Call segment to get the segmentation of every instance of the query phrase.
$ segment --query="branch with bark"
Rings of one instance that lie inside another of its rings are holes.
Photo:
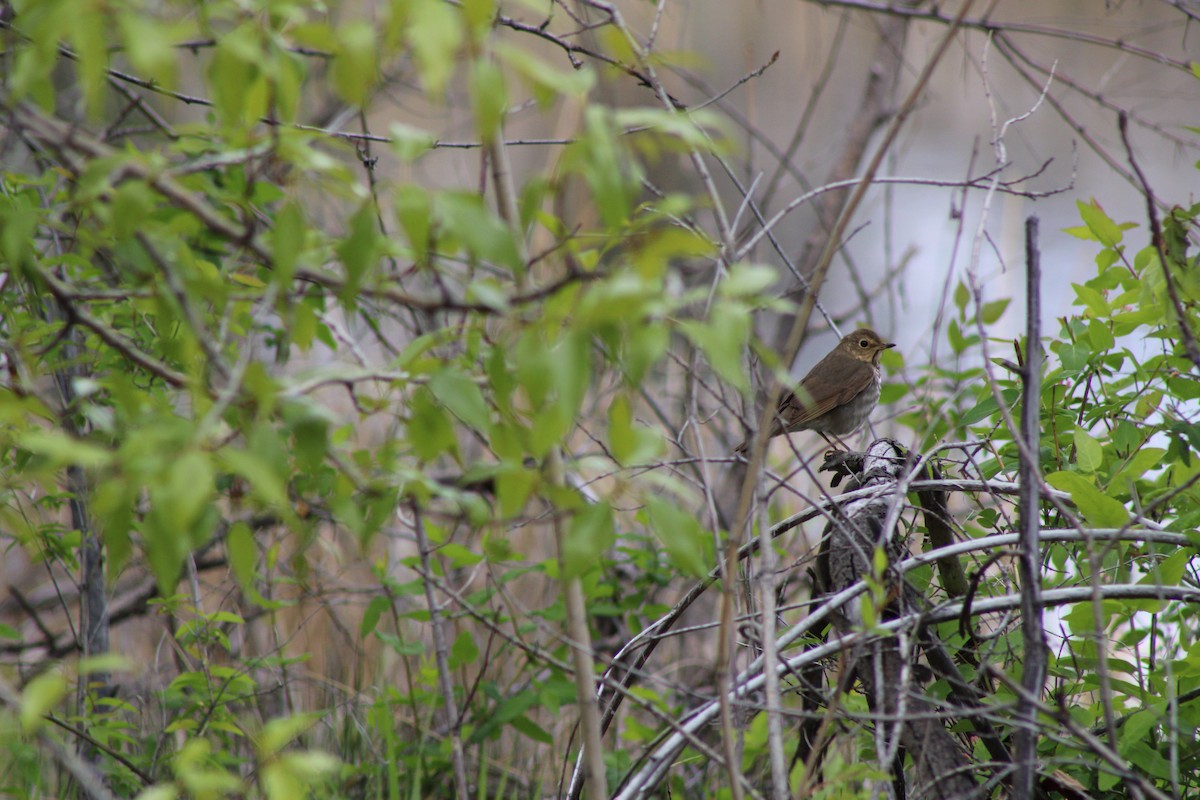
[[[987,794],[972,775],[979,771],[946,727],[935,703],[927,696],[914,676],[913,652],[899,633],[875,640],[842,654],[851,663],[843,670],[858,677],[882,735],[876,739],[892,752],[906,751],[914,763],[910,789],[905,795],[917,798],[944,798],[958,800]],[[879,490],[874,494],[843,505],[830,525],[827,552],[829,590],[839,592],[866,578],[882,588],[895,600],[882,609],[865,609],[873,595],[859,596],[833,616],[837,628],[843,635],[852,633],[882,612],[885,617],[898,611],[921,612],[925,603],[914,587],[892,572],[890,565],[901,561],[902,548],[896,528],[897,491],[907,471],[908,453],[889,439],[877,440],[863,457],[859,487]],[[952,660],[940,664],[934,656],[944,651],[925,627],[918,639],[932,664],[949,669],[944,676],[962,695],[975,694],[961,679]],[[1007,760],[1007,754],[989,727],[985,735],[996,759]],[[957,698],[979,706],[978,696]],[[880,553],[886,557],[887,568],[880,570]]]

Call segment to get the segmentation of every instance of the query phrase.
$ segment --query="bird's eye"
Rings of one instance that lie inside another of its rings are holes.
[[[860,348],[866,349],[869,345],[869,341],[865,339],[861,339],[859,342]]]

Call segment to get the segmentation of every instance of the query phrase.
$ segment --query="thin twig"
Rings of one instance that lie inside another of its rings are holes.
[[[563,572],[562,589],[567,631],[574,671],[576,695],[579,705],[583,744],[582,758],[587,774],[586,796],[595,800],[605,800],[608,796],[607,779],[602,746],[602,726],[598,703],[594,658],[581,579],[579,575],[565,575],[565,535],[564,522],[556,515],[552,523],[557,547],[560,568]],[[561,453],[555,447],[548,456],[546,465],[547,479],[554,486],[563,487],[564,479]]]
[[[992,22],[990,8],[978,18],[953,17],[942,13],[942,6],[938,4],[913,6],[875,3],[868,0],[814,0],[818,5],[862,10],[914,19],[934,21],[948,25],[994,33],[1006,32],[1031,34],[1085,43],[1132,54],[1157,64],[1161,64],[1181,72],[1190,72],[1190,67],[1187,61],[1172,59],[1161,52],[1131,44],[1125,39],[1111,39],[1081,30],[1077,27],[1067,28],[1058,28],[1009,19],[997,22]]]
[[[1187,322],[1188,316],[1178,293],[1174,278],[1171,273],[1171,263],[1169,259],[1157,210],[1157,199],[1135,157],[1128,133],[1128,115],[1122,111],[1118,118],[1118,127],[1130,164],[1140,183],[1147,206],[1147,213],[1152,235],[1152,244],[1156,250],[1164,277],[1165,287],[1172,304],[1185,348],[1191,361],[1200,371],[1200,348],[1192,331]]]
[[[435,598],[432,584],[428,581],[423,581],[433,638],[439,685],[442,694],[443,710],[451,739],[451,757],[454,775],[456,796],[461,800],[469,800],[470,794],[461,734],[460,720],[449,663],[449,649],[444,628],[445,624],[440,605]],[[413,518],[413,530],[416,537],[423,570],[428,574],[433,574],[430,556],[431,549],[426,532],[420,507],[414,502],[410,505]]]
[[[1040,253],[1037,239],[1038,218],[1030,216],[1026,222],[1027,308],[1026,355],[1023,371],[1023,391],[1021,428],[1026,447],[1020,460],[1020,545],[1018,563],[1022,598],[1021,623],[1024,646],[1022,684],[1026,691],[1018,700],[1015,756],[1014,796],[1023,800],[1033,798],[1037,779],[1037,707],[1026,698],[1040,698],[1047,670],[1046,647],[1041,593],[1040,498],[1040,463],[1032,457],[1040,452],[1040,398],[1041,376],[1040,311]]]

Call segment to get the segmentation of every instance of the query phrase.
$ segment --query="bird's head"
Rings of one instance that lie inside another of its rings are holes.
[[[855,359],[874,364],[878,364],[880,355],[884,350],[894,347],[895,343],[886,342],[879,335],[869,328],[859,328],[843,337],[838,345],[838,349]]]

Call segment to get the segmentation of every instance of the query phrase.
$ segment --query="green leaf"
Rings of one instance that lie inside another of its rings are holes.
[[[1109,485],[1119,490],[1124,490],[1128,481],[1132,480],[1136,481],[1144,477],[1146,472],[1163,464],[1167,453],[1166,448],[1145,447],[1132,455],[1129,459],[1118,471],[1109,482]]]
[[[725,303],[719,303],[713,307],[709,322],[684,321],[679,324],[680,328],[703,352],[716,373],[732,386],[740,391],[748,389],[748,381],[743,366],[743,349],[748,344],[751,327],[750,317],[744,310]]]
[[[451,647],[449,667],[453,670],[475,662],[479,656],[479,650],[475,642],[473,633],[468,630],[462,630]]]
[[[984,304],[980,312],[982,320],[985,324],[994,324],[1002,317],[1012,300],[1007,298]]]
[[[496,0],[462,0],[463,17],[467,24],[479,37],[483,37],[490,29],[496,13]]]
[[[446,192],[437,199],[440,219],[446,229],[462,242],[471,256],[486,262],[506,267],[514,273],[522,272],[524,267],[511,229],[486,207],[478,194],[471,192]]]
[[[19,717],[22,732],[28,735],[37,731],[45,722],[44,718],[66,695],[68,688],[66,677],[60,672],[52,669],[33,678],[22,691]]]
[[[433,149],[437,143],[436,137],[424,130],[398,122],[392,124],[389,130],[389,136],[393,152],[403,161],[411,162]],[[411,192],[415,191],[425,198],[427,191],[414,184],[405,184],[397,189],[397,193]]]
[[[371,599],[364,612],[363,617],[360,623],[360,637],[365,637],[374,631],[383,613],[390,608],[390,602],[388,597],[384,596],[378,596]]]
[[[130,181],[121,185],[114,194],[112,202],[112,228],[114,236],[118,239],[123,239],[144,230],[146,221],[156,206],[156,196],[145,183],[138,181]]]
[[[1101,443],[1082,428],[1077,427],[1073,435],[1073,439],[1076,452],[1076,464],[1081,471],[1087,473],[1094,473],[1101,467],[1103,460],[1103,449]]]
[[[634,425],[634,414],[629,406],[629,398],[622,395],[617,395],[608,406],[608,444],[617,463],[627,467],[629,454],[635,448]]]
[[[261,759],[269,759],[278,753],[287,745],[313,726],[322,716],[319,712],[285,717],[280,717],[270,720],[255,739],[256,748]]]
[[[349,220],[349,232],[338,244],[335,249],[345,269],[346,281],[339,294],[343,302],[350,303],[371,267],[375,265],[381,249],[381,241],[374,206],[370,203],[365,203]]]
[[[615,114],[616,125],[623,130],[648,129],[659,135],[680,140],[686,147],[707,151],[714,151],[724,140],[721,130],[725,122],[717,115],[706,109],[691,110],[687,112],[642,106],[620,108]]]
[[[609,409],[609,441],[613,456],[623,467],[648,461],[660,451],[661,437],[656,433],[636,424],[633,418],[629,398],[624,394],[619,394],[613,399]]]
[[[1076,305],[1085,305],[1096,317],[1107,317],[1111,311],[1111,307],[1102,292],[1088,285],[1082,284],[1072,284],[1077,296]]]
[[[564,579],[578,576],[599,565],[603,554],[615,541],[614,521],[611,507],[604,500],[584,507],[573,515],[563,537],[562,562]]]
[[[508,95],[506,81],[500,69],[492,61],[480,60],[476,62],[472,77],[471,94],[475,114],[477,131],[482,141],[490,142],[500,130],[508,109]]]
[[[514,694],[500,701],[477,729],[471,737],[472,742],[484,741],[491,736],[503,726],[524,715],[526,711],[538,704],[538,695],[531,689],[519,690]]]
[[[1056,472],[1046,475],[1046,482],[1053,487],[1068,493],[1080,512],[1091,526],[1098,529],[1120,528],[1127,524],[1129,517],[1128,511],[1120,502],[1101,493],[1093,483],[1078,473],[1066,472]]]
[[[338,48],[337,39],[334,29],[329,25],[323,22],[301,22],[297,24],[291,24],[288,29],[288,33],[295,44],[314,49],[332,52]]]
[[[1113,335],[1105,321],[1098,319],[1093,319],[1089,322],[1088,329],[1088,338],[1093,351],[1102,353],[1111,350],[1115,344],[1115,340]]]
[[[519,464],[508,463],[496,474],[496,489],[501,517],[510,518],[518,516],[522,511],[538,480],[538,473]]]
[[[960,318],[964,315],[966,306],[969,301],[971,296],[968,288],[961,280],[956,286],[953,295],[953,301],[959,312]]]
[[[962,416],[961,424],[969,426],[990,418],[997,413],[999,407],[994,397],[990,393]]]
[[[686,574],[695,577],[704,577],[715,563],[713,550],[714,546],[711,536],[702,526],[696,516],[661,498],[651,497],[646,500],[646,510],[651,528],[654,534],[663,544],[673,564]]]
[[[282,207],[276,215],[270,238],[271,248],[273,258],[271,278],[273,282],[282,287],[289,286],[295,273],[299,255],[302,250],[306,228],[304,214],[299,205],[290,201]]]
[[[419,458],[426,461],[433,460],[444,453],[456,449],[456,439],[453,426],[449,418],[426,387],[419,387],[414,393],[409,404],[408,437],[414,451]]]
[[[1191,378],[1180,375],[1178,376],[1167,376],[1165,381],[1172,397],[1178,400],[1193,401],[1200,398],[1200,382]]]
[[[265,503],[277,510],[291,511],[284,480],[276,471],[274,466],[259,454],[248,450],[240,450],[226,448],[219,451],[218,457],[224,468],[244,478],[250,486],[252,493]]]
[[[506,313],[511,310],[509,299],[500,283],[494,279],[489,278],[481,280],[473,281],[466,287],[466,299],[470,302],[480,303],[500,313]]]
[[[512,728],[534,741],[547,745],[552,744],[555,740],[553,736],[546,730],[524,716],[521,716],[514,719],[509,723]]]
[[[630,254],[633,263],[645,286],[652,287],[652,296],[657,300],[662,301],[662,281],[672,266],[682,261],[702,260],[716,257],[719,249],[716,243],[699,231],[673,225],[639,237]],[[741,261],[741,266],[733,266],[731,277],[735,282],[728,288],[736,290],[741,286],[749,286],[762,280],[761,265],[753,266]],[[690,202],[668,197],[657,210],[662,213],[686,215],[693,210]],[[717,287],[722,298],[734,298],[740,296],[735,292],[727,291],[723,280]],[[771,298],[754,296],[753,301],[766,304]],[[678,206],[678,211],[667,212],[671,205]]]
[[[424,642],[418,641],[409,642],[398,636],[377,630],[373,633],[378,639],[400,656],[422,656],[425,652]]]
[[[428,191],[414,184],[405,184],[396,190],[394,197],[397,218],[406,235],[415,258],[419,262],[424,261],[431,245],[431,234],[433,230],[433,206]]]
[[[409,8],[409,27],[408,38],[427,91],[434,98],[440,97],[454,70],[458,51],[464,39],[460,16],[452,7],[438,0],[413,0]]]
[[[949,319],[947,326],[947,339],[954,353],[958,355],[964,352],[969,346],[977,341],[977,337],[973,335],[964,335],[960,326],[956,319]]]
[[[448,367],[430,376],[428,386],[433,395],[458,418],[478,431],[488,431],[491,419],[490,410],[478,385],[470,378],[461,372]]]
[[[260,65],[269,60],[262,48],[257,23],[247,22],[219,36],[208,69],[214,105],[224,122],[232,127],[255,123],[267,111],[267,93],[262,91],[263,77]]]
[[[1077,200],[1077,207],[1081,217],[1097,241],[1109,248],[1115,247],[1121,243],[1123,237],[1122,228],[1112,221],[1094,199],[1089,203]]]
[[[276,117],[281,120],[295,123],[302,121],[297,118],[297,111],[302,91],[306,85],[307,71],[300,58],[290,57],[272,48],[272,60],[265,65],[270,84],[264,87],[269,97],[273,99]],[[311,149],[308,152],[312,161],[323,161],[324,154],[317,157]],[[288,158],[291,154],[285,148],[281,148],[281,155]],[[296,165],[303,163],[302,159],[296,159]],[[330,167],[334,168],[330,158]]]
[[[1195,553],[1189,548],[1179,548],[1173,553],[1155,565],[1139,580],[1139,584],[1146,585],[1154,585],[1175,586],[1180,584]]]
[[[594,204],[603,225],[616,230],[623,228],[628,221],[633,194],[633,187],[622,162],[620,147],[617,142],[611,114],[599,106],[589,105],[584,112],[584,135],[568,148],[566,162],[575,166],[583,175],[591,191]]]
[[[557,392],[556,407],[564,426],[557,429],[565,432],[566,426],[573,425],[585,398],[592,379],[591,338],[583,332],[574,332],[565,336],[550,352],[550,367]]]
[[[108,53],[109,38],[107,20],[101,6],[88,3],[80,3],[71,10],[75,18],[67,30],[74,46],[79,82],[82,87],[85,104],[90,115],[97,116],[102,110],[109,62]]]
[[[76,669],[79,675],[91,675],[99,673],[128,672],[135,668],[135,662],[129,657],[117,652],[109,652],[81,658],[78,663]]]
[[[553,385],[552,360],[546,343],[537,330],[531,328],[524,333],[518,341],[513,351],[514,376],[518,387],[524,390],[534,410],[540,409],[546,402]]]
[[[135,796],[133,800],[176,800],[179,796],[179,788],[172,783],[163,783],[150,786],[144,789]]]
[[[1118,752],[1132,764],[1137,765],[1138,769],[1155,778],[1166,781],[1178,773],[1167,760],[1144,739],[1139,741],[1131,740],[1127,742],[1121,741]]]
[[[245,590],[253,585],[256,575],[256,568],[258,557],[258,549],[251,529],[244,521],[238,520],[231,525],[226,538],[226,552],[231,566],[240,586]]]
[[[878,402],[882,407],[896,402],[907,395],[910,390],[908,386],[902,383],[884,383],[881,387],[880,397]]]
[[[21,432],[17,439],[20,447],[47,460],[49,469],[57,469],[70,465],[75,465],[89,469],[100,469],[111,463],[113,457],[111,452],[101,447],[73,437],[59,430],[37,428]]]
[[[731,267],[726,278],[719,283],[718,290],[725,297],[750,297],[758,295],[773,285],[779,276],[773,266],[740,262]]]
[[[335,756],[320,750],[306,750],[304,751],[287,751],[269,759],[263,769],[262,782],[264,796],[269,800],[288,800],[310,796],[312,784],[318,783],[336,775],[341,763]]]
[[[179,58],[169,27],[154,21],[147,15],[131,10],[127,10],[116,14],[116,20],[124,42],[126,55],[140,77],[170,89],[176,85],[176,77]]]
[[[353,20],[342,26],[337,32],[339,46],[330,68],[332,85],[342,99],[354,106],[365,106],[377,79],[379,60],[376,51],[376,31],[374,26],[365,20]]]
[[[1095,631],[1095,618],[1092,603],[1088,602],[1072,604],[1064,616],[1073,634],[1080,635]]]
[[[35,240],[35,233],[40,223],[40,212],[23,194],[10,197],[0,196],[0,254],[8,264],[17,267],[26,265],[32,252],[32,245]]]
[[[1091,352],[1089,348],[1080,343],[1060,342],[1055,349],[1064,371],[1070,374],[1079,373],[1087,368]]]
[[[512,542],[503,535],[485,534],[482,544],[486,560],[495,564],[501,564],[512,561],[520,557],[512,547]]]
[[[623,270],[591,287],[582,297],[573,315],[577,331],[585,328],[605,333],[617,326],[636,325],[646,314],[649,309],[660,302],[662,288],[659,280],[646,278],[631,270]]]
[[[291,435],[296,466],[305,473],[312,473],[318,470],[326,457],[329,447],[329,431],[332,421],[330,411],[310,401],[288,401],[283,403],[281,409],[287,428]]]
[[[641,326],[624,340],[624,364],[628,383],[632,386],[640,386],[649,370],[657,364],[667,351],[670,341],[670,332],[667,325],[657,320]]]
[[[458,543],[450,542],[439,546],[437,550],[439,555],[449,561],[452,568],[470,567],[483,561],[483,556]]]
[[[133,552],[131,534],[134,509],[141,492],[139,483],[120,475],[110,474],[106,479],[98,482],[92,496],[93,507],[98,518],[109,561],[108,568],[112,574],[119,574]]]
[[[393,368],[400,370],[414,369],[425,360],[421,358],[431,349],[450,340],[447,329],[440,329],[418,336],[410,341],[396,357],[392,364]],[[421,371],[428,371],[428,367],[422,367]],[[435,359],[429,359],[427,363],[433,363]]]
[[[156,511],[154,506],[142,527],[145,555],[157,580],[160,594],[165,597],[173,594],[183,561],[188,552],[188,538],[181,536],[167,518],[168,510]]]
[[[169,509],[180,531],[191,533],[194,525],[202,513],[210,504],[214,489],[214,472],[209,455],[197,450],[188,450],[170,461],[158,484],[151,486],[151,500],[157,506]],[[190,539],[195,546],[200,544],[193,534]]]
[[[569,70],[559,69],[533,55],[527,48],[511,45],[499,40],[494,46],[495,52],[530,88],[536,101],[544,110],[560,97],[580,98],[587,94],[596,83],[596,73],[589,67]]]

